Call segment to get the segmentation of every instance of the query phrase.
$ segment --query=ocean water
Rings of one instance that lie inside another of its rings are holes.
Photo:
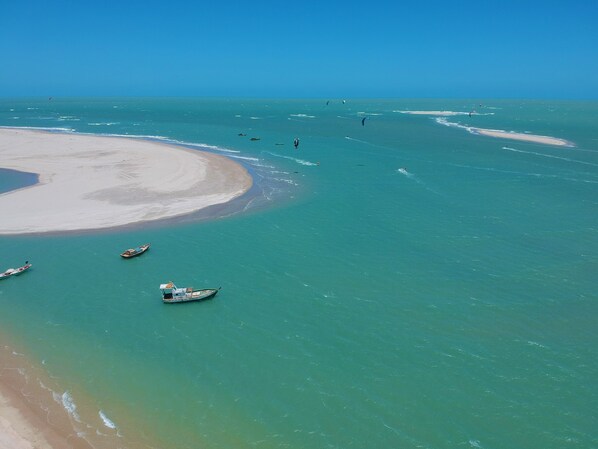
[[[215,217],[99,232],[0,237],[0,270],[32,261],[32,271],[0,283],[0,326],[5,338],[52,379],[55,402],[68,409],[81,436],[96,441],[113,436],[121,447],[200,448],[485,448],[598,448],[598,115],[597,102],[486,100],[327,100],[59,98],[0,100],[0,126],[41,127],[63,132],[141,136],[183,143],[233,157],[249,169],[257,184],[245,201]],[[481,115],[446,117],[448,123],[557,137],[573,142],[574,147],[558,147],[473,135],[464,129],[444,126],[432,117],[401,114],[406,110],[447,110],[468,112],[474,107]],[[213,301],[172,306],[162,304],[158,285],[170,280],[182,286],[223,288]],[[120,260],[120,251],[145,241],[153,245],[148,253],[131,261]],[[1,191],[24,186],[21,177],[10,179],[0,172]]]

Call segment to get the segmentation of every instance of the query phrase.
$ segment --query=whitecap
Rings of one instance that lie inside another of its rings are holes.
[[[272,156],[288,159],[296,162],[299,164],[307,166],[316,166],[320,164],[316,163],[289,156],[280,155],[275,153],[269,152],[266,153],[273,155]]]
[[[105,426],[111,429],[115,429],[117,428],[114,422],[110,420],[102,410],[100,410],[99,413],[100,418],[101,418]]]
[[[70,416],[74,418],[76,421],[81,422],[77,412],[76,413],[77,407],[72,397],[67,390],[60,397],[60,401]]]
[[[308,118],[316,118],[316,116],[304,114],[291,114],[289,115],[293,117]]]
[[[253,161],[257,162],[260,161],[258,158],[242,156],[231,155],[227,157],[244,160]]]

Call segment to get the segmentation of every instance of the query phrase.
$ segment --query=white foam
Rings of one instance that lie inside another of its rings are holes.
[[[119,124],[119,122],[95,122],[93,123],[88,123],[88,125],[93,126],[110,126]]]
[[[111,429],[115,429],[117,428],[114,422],[110,420],[102,410],[100,410],[99,413],[100,418],[101,418],[105,426]]]
[[[67,390],[60,397],[60,401],[65,409],[72,418],[74,418],[77,422],[81,422],[79,417],[76,411],[77,407],[72,397]]]
[[[465,126],[458,123],[450,122],[445,118],[441,117],[439,117],[434,119],[437,123],[442,125],[444,126],[457,128],[462,129],[464,129],[469,132],[473,134],[476,134],[472,127]]]
[[[255,120],[259,120],[262,118],[258,117],[255,117],[251,116],[250,119]]]
[[[232,150],[208,144],[202,143],[196,143],[184,141],[175,140],[167,139],[167,138],[164,140],[168,140],[172,142],[187,146],[192,146],[196,147],[205,148],[216,151],[230,153],[240,153],[240,151],[236,150]]]
[[[231,158],[244,160],[253,161],[257,162],[261,160],[260,159],[252,157],[240,156],[230,155],[232,156],[227,156]]]
[[[294,181],[290,179],[280,178],[273,178],[274,181],[283,182],[292,185],[297,186],[298,184]]]
[[[316,116],[304,114],[291,114],[289,115],[293,117],[308,118],[316,118]]]
[[[55,127],[40,127],[20,126],[16,127],[8,126],[0,126],[0,128],[15,129],[29,129],[33,130],[52,131],[74,132],[75,130],[71,128]]]
[[[273,155],[272,156],[288,159],[294,161],[299,164],[307,166],[317,166],[318,164],[316,163],[300,159],[289,156],[281,155],[275,153],[269,152],[266,153]]]

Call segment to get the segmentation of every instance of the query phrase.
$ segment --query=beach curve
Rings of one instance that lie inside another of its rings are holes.
[[[0,209],[7,211],[0,222],[0,234],[19,234],[70,231],[109,228],[186,215],[213,205],[225,203],[245,193],[252,186],[252,178],[242,165],[223,156],[164,143],[125,137],[115,137],[62,133],[53,133],[36,130],[3,127],[0,131],[0,167],[39,174],[39,182],[33,186],[0,194]]]

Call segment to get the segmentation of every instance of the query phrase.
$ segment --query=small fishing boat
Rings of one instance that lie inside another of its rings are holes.
[[[130,258],[135,257],[142,254],[149,249],[150,245],[151,244],[145,244],[134,248],[128,249],[121,254],[121,257],[126,258]]]
[[[32,267],[32,264],[27,261],[25,265],[18,268],[14,270],[13,275],[17,276],[28,270]]]
[[[191,287],[177,288],[175,284],[172,281],[168,283],[159,285],[162,292],[163,297],[162,299],[164,303],[176,303],[205,300],[213,298],[221,288],[215,289],[212,288],[195,290]]]
[[[5,271],[6,272],[0,273],[0,280],[6,279],[14,274],[16,270],[14,268],[10,268]]]

